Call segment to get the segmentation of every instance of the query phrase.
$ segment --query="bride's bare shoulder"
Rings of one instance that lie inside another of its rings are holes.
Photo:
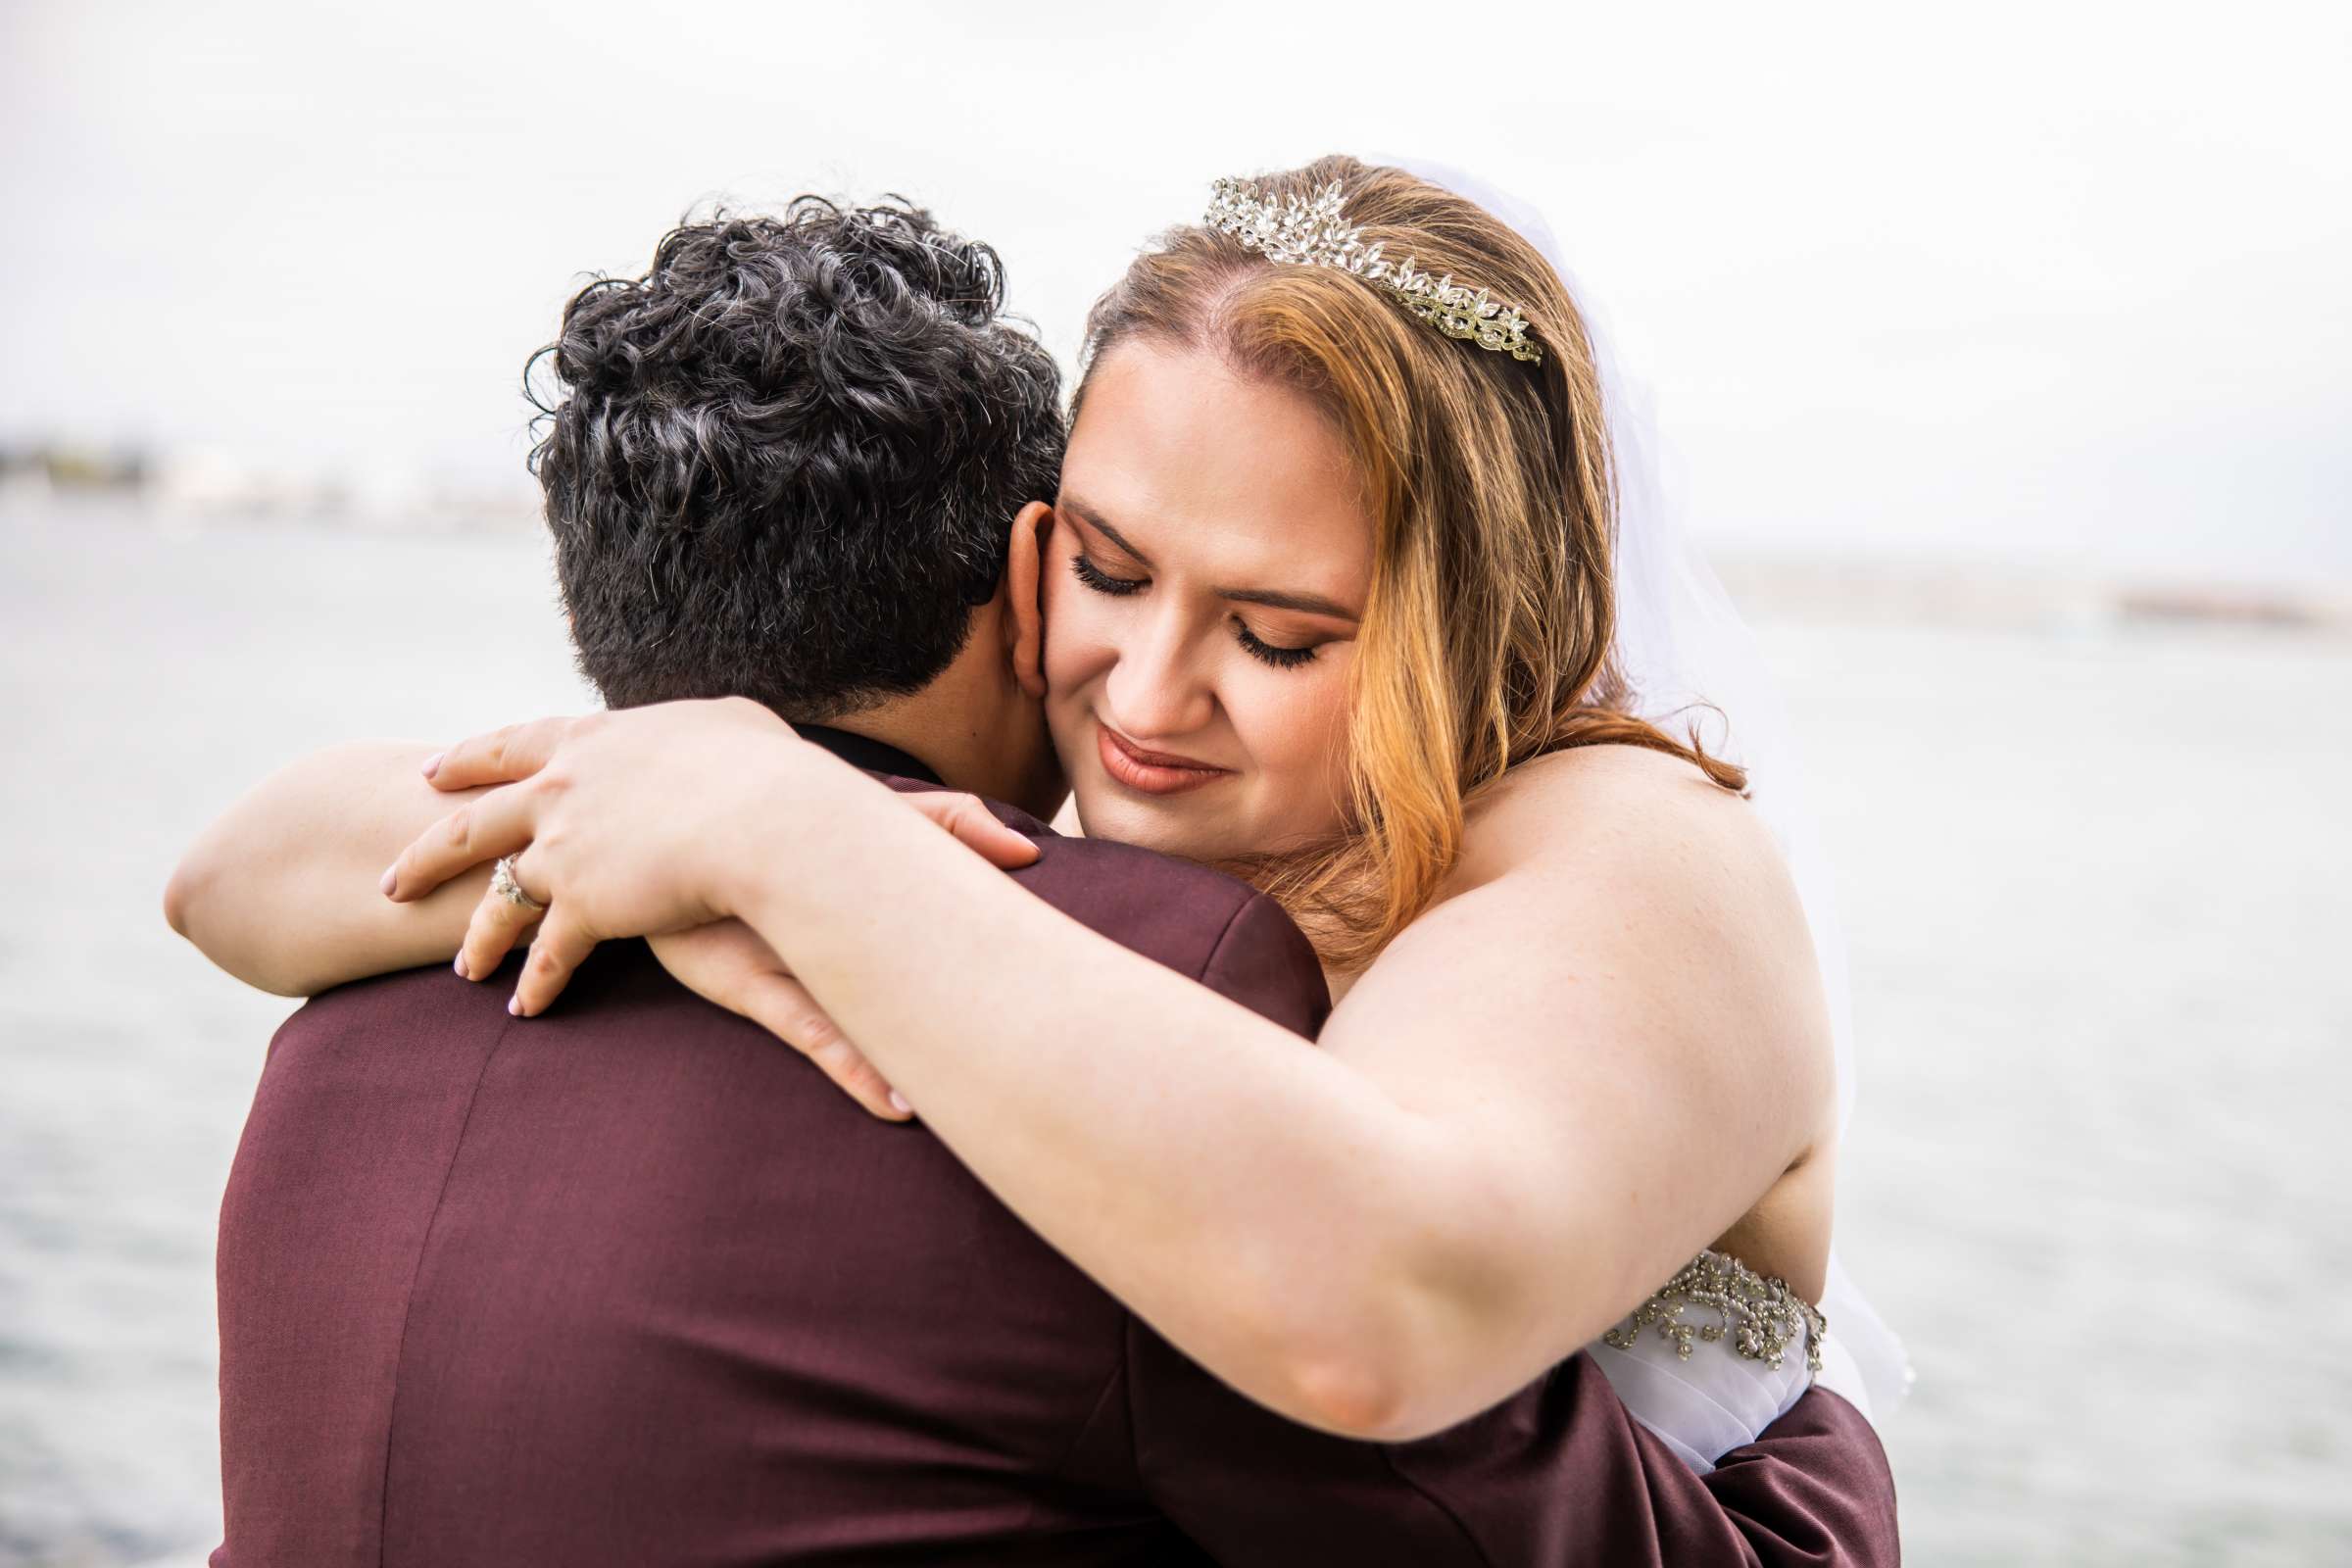
[[[1610,861],[1629,856],[1663,870],[1677,863],[1715,874],[1745,864],[1762,871],[1778,865],[1778,852],[1760,818],[1741,796],[1718,786],[1687,760],[1645,748],[1609,744],[1555,752],[1515,766],[1474,803],[1465,825],[1462,869],[1479,882],[1517,865],[1539,860]]]
[[[1572,968],[1607,952],[1627,975],[1647,975],[1644,1007],[1678,997],[1699,1008],[1700,1033],[1718,1028],[1725,1006],[1740,1019],[1740,1032],[1781,1072],[1826,1074],[1833,1057],[1809,925],[1792,874],[1769,829],[1747,800],[1713,783],[1696,765],[1668,754],[1622,745],[1560,752],[1522,764],[1479,799],[1467,824],[1462,857],[1439,904],[1488,888],[1500,896],[1460,903],[1462,918],[1491,922],[1498,941],[1525,929],[1544,933],[1543,954]],[[1830,1077],[1815,1076],[1824,1096],[1835,1090]],[[1692,972],[1709,977],[1705,987],[1688,984]]]

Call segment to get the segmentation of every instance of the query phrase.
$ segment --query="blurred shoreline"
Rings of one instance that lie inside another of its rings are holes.
[[[1893,623],[2085,632],[2148,623],[2226,626],[2352,638],[2352,580],[2322,576],[2304,581],[2228,580],[2189,571],[2145,571],[2063,562],[1989,562],[1882,556],[1827,547],[1763,551],[1708,539],[1707,553],[1727,591],[1749,613],[1818,622]],[[514,484],[471,488],[393,473],[317,477],[266,475],[206,453],[161,458],[137,450],[0,446],[0,523],[17,516],[72,517],[183,538],[210,532],[282,529],[366,536],[422,537],[536,535],[542,526],[537,487],[519,474]]]
[[[1745,609],[1806,621],[1934,624],[2019,629],[2106,630],[2141,623],[2224,625],[2352,638],[2352,584],[2321,582],[2299,585],[2225,582],[2182,575],[2101,574],[2086,568],[2054,564],[2035,566],[1788,555],[1718,557],[1715,564],[1729,593]]]

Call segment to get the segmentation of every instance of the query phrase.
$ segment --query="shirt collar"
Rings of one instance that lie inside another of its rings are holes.
[[[854,765],[874,772],[906,777],[934,785],[944,784],[937,774],[918,759],[897,748],[864,736],[819,724],[796,723],[791,726],[801,738],[823,749]]]

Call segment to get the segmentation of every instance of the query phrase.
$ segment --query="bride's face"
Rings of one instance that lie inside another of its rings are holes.
[[[1280,850],[1334,830],[1346,818],[1345,699],[1354,641],[1370,579],[1372,525],[1343,443],[1317,409],[1294,390],[1239,378],[1211,355],[1133,340],[1111,349],[1094,369],[1070,442],[1042,564],[1048,718],[1087,833],[1200,859]]]

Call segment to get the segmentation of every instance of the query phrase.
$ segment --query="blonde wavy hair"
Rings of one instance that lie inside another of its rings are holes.
[[[1090,312],[1073,417],[1084,403],[1086,378],[1115,345],[1135,338],[1214,354],[1238,372],[1294,388],[1322,408],[1351,453],[1375,530],[1372,576],[1349,683],[1348,827],[1322,844],[1229,865],[1289,907],[1333,968],[1359,969],[1428,906],[1459,855],[1469,806],[1516,764],[1563,749],[1608,744],[1641,746],[1686,759],[1726,791],[1744,792],[1743,771],[1634,715],[1614,648],[1615,488],[1599,380],[1585,326],[1557,274],[1530,244],[1480,207],[1400,170],[1335,155],[1252,182],[1267,198],[1309,197],[1336,180],[1344,187],[1347,220],[1393,256],[1483,288],[1520,308],[1544,353],[1539,366],[1445,337],[1363,280],[1324,268],[1272,263],[1222,234],[1192,224],[1162,233]]]

